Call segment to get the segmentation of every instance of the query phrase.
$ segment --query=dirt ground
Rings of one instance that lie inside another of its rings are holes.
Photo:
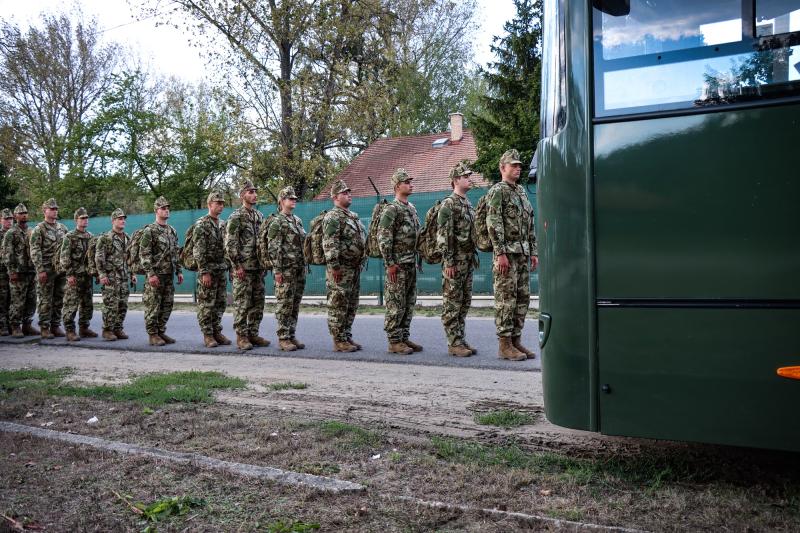
[[[36,392],[17,391],[0,400],[0,420],[177,451],[193,452],[217,458],[333,477],[366,485],[366,493],[338,496],[148,459],[132,457],[20,435],[0,434],[0,511],[18,523],[44,527],[48,531],[140,531],[149,525],[115,494],[131,496],[131,501],[152,502],[165,497],[189,495],[206,503],[156,525],[160,531],[501,531],[557,529],[558,523],[488,516],[476,511],[436,509],[403,501],[404,497],[466,505],[475,509],[499,509],[571,521],[655,531],[797,531],[800,527],[800,457],[792,454],[703,445],[612,438],[554,427],[543,416],[540,374],[532,373],[282,358],[218,357],[196,354],[174,355],[0,345],[0,368],[73,368],[70,380],[83,383],[122,383],[137,374],[191,369],[216,370],[247,379],[247,389],[222,393],[214,405],[173,404],[149,410],[136,403],[55,397]],[[476,423],[475,414],[504,409],[530,414],[535,423],[508,430]],[[308,385],[304,390],[272,390],[269,385],[289,381]],[[8,519],[0,519],[0,530],[13,530]],[[94,415],[100,420],[93,426],[85,422]]]

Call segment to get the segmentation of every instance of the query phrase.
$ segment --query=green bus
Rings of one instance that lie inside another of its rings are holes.
[[[800,131],[800,0],[595,0],[588,2],[544,0],[541,135],[532,171],[537,180],[540,304],[540,336],[545,406],[548,419],[558,425],[608,434],[800,451]]]

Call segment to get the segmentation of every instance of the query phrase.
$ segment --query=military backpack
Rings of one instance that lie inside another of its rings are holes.
[[[378,233],[380,224],[381,217],[384,211],[389,205],[388,201],[384,199],[378,202],[373,209],[367,234],[367,241],[366,245],[367,255],[374,258],[381,258],[382,256],[379,245]]]
[[[435,204],[426,213],[424,226],[420,234],[418,245],[418,249],[423,260],[430,264],[438,264],[442,262],[442,254],[437,245],[438,219],[438,215],[442,204],[442,200],[437,200]]]
[[[144,230],[149,226],[147,225],[136,230],[132,235],[130,244],[127,251],[127,261],[130,271],[135,274],[142,275],[146,274],[141,263],[140,250],[141,241]]]
[[[95,259],[97,243],[99,239],[100,235],[93,235],[89,240],[86,257],[86,262],[87,274],[94,278],[98,277],[98,271]]]
[[[179,261],[182,267],[190,271],[198,271],[198,266],[193,254],[194,242],[193,236],[194,230],[200,220],[197,220],[188,227],[185,233],[184,245],[180,251],[179,257]]]
[[[260,228],[257,243],[257,251],[259,264],[263,270],[272,270],[273,266],[269,256],[269,228],[272,223],[277,217],[277,213],[272,213],[266,217]]]
[[[52,259],[54,273],[58,275],[66,272],[61,262],[61,252],[64,245],[64,241],[68,238],[65,236],[61,243],[57,246],[55,248]]]
[[[326,264],[323,246],[323,226],[324,217],[329,211],[325,210],[311,220],[308,234],[303,244],[303,251],[306,262],[311,265],[322,265]]]
[[[494,249],[489,236],[487,223],[488,205],[488,198],[491,191],[483,195],[478,202],[475,212],[475,220],[474,224],[475,232],[475,244],[477,249],[483,252],[490,252]]]

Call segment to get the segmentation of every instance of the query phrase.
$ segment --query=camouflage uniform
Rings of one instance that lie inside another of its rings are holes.
[[[443,300],[442,321],[449,346],[465,346],[465,319],[471,304],[474,268],[476,264],[476,251],[474,237],[474,228],[475,212],[468,198],[462,197],[454,192],[451,196],[445,199],[439,209],[437,221],[438,227],[435,244],[442,255],[442,290]],[[451,182],[456,177],[471,174],[471,170],[459,164],[450,173]],[[451,278],[447,277],[445,269],[455,267],[455,276]]]
[[[420,222],[416,209],[412,203],[404,203],[395,199],[383,210],[378,231],[379,247],[387,268],[398,264],[397,281],[392,283],[386,275],[384,295],[386,309],[384,327],[389,343],[399,343],[409,339],[411,322],[416,301],[416,271],[417,245],[420,229]],[[402,169],[398,169],[391,178],[394,185],[404,181],[410,181],[408,174]]]
[[[5,265],[4,254],[2,247],[3,239],[8,230],[0,225],[0,335],[6,336],[10,334],[10,330],[8,318],[10,299],[10,288],[9,284],[8,271]],[[13,215],[10,209],[2,209],[2,219],[13,219]]]
[[[234,329],[238,336],[249,338],[258,336],[260,324],[263,318],[264,302],[264,272],[261,268],[257,254],[257,240],[261,224],[265,221],[263,214],[254,207],[249,209],[243,205],[232,213],[226,222],[227,230],[226,253],[234,271],[241,267],[245,270],[245,279],[241,280],[233,274]],[[243,185],[243,191],[254,187],[248,182]]]
[[[3,241],[4,261],[9,274],[17,274],[18,278],[16,282],[10,282],[9,328],[13,329],[25,325],[29,326],[36,308],[36,284],[34,267],[30,257],[30,229],[21,227],[16,223],[5,233]],[[19,204],[14,210],[14,214],[27,213],[27,209],[23,204]]]
[[[488,192],[487,226],[495,258],[503,253],[507,256],[510,268],[507,276],[500,275],[495,261],[493,268],[494,277],[495,323],[498,337],[520,337],[530,301],[530,257],[537,255],[533,210],[523,186],[510,184],[502,181],[493,186]],[[519,157],[516,150],[509,150],[500,160],[501,164],[512,164],[519,163]]]
[[[114,332],[123,330],[123,325],[128,309],[128,301],[130,292],[129,283],[131,277],[126,259],[126,253],[131,239],[124,231],[120,233],[109,230],[98,238],[94,259],[99,278],[109,278],[109,284],[103,285],[101,289],[104,309],[102,314],[104,330]],[[121,209],[116,209],[111,216],[112,221],[117,218],[126,216]]]
[[[52,224],[42,221],[33,230],[30,237],[30,253],[37,275],[47,272],[47,282],[38,284],[38,310],[37,308],[39,327],[55,330],[61,326],[66,277],[63,273],[56,273],[53,261],[57,249],[61,247],[64,238],[69,230],[63,224],[56,222]],[[57,202],[51,198],[42,207],[47,208],[57,208]]]
[[[64,315],[64,323],[66,331],[75,331],[75,316],[79,313],[79,323],[81,328],[85,329],[89,327],[93,313],[92,288],[92,277],[88,274],[87,257],[89,242],[92,236],[88,231],[80,231],[76,229],[69,232],[63,240],[60,254],[61,268],[67,279],[73,276],[77,279],[74,287],[66,283],[63,311]],[[85,208],[79,208],[75,214],[75,218],[88,216]]]
[[[201,331],[206,336],[220,335],[222,328],[221,320],[226,308],[227,272],[228,267],[225,257],[224,238],[225,222],[207,215],[198,220],[192,233],[194,259],[197,265],[198,277],[197,291],[198,309],[197,317]],[[207,204],[216,201],[224,201],[223,195],[217,192],[211,192],[208,197]],[[203,274],[211,274],[211,286],[207,287],[200,281]]]
[[[158,275],[159,281],[159,287],[154,287],[146,280],[143,293],[143,301],[145,308],[145,322],[146,330],[149,335],[159,335],[166,332],[166,325],[172,311],[174,300],[174,287],[173,276],[181,274],[181,268],[178,262],[178,243],[176,230],[168,224],[150,223],[143,231],[140,243],[140,252],[141,264],[147,278]],[[154,208],[167,207],[170,205],[164,197],[160,197],[155,201]]]
[[[326,285],[327,291],[328,325],[330,333],[336,342],[348,342],[352,337],[352,326],[358,306],[360,289],[360,272],[366,257],[366,230],[355,212],[334,206],[323,218],[323,247],[326,263]],[[331,196],[350,189],[340,179],[331,190]],[[342,274],[341,281],[337,283],[333,277],[332,271],[338,269]]]
[[[303,245],[306,235],[301,219],[293,214],[287,215],[281,212],[274,217],[268,229],[268,253],[275,274],[281,274],[283,278],[283,284],[275,284],[275,295],[277,300],[276,319],[278,324],[277,335],[280,340],[290,340],[295,338],[296,329],[300,305],[306,282],[306,266],[303,250]],[[293,187],[286,187],[280,192],[279,199],[292,198],[297,199]]]

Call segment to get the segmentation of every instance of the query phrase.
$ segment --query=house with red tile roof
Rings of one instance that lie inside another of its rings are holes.
[[[375,191],[367,178],[371,178],[381,195],[390,195],[394,193],[391,181],[391,176],[397,168],[404,168],[414,180],[414,193],[450,191],[449,173],[452,167],[459,162],[466,160],[471,162],[477,160],[477,154],[474,138],[470,130],[463,130],[463,114],[454,112],[450,117],[450,131],[425,135],[385,138],[377,139],[359,155],[336,177],[345,181],[351,189],[353,197],[375,196]],[[491,184],[484,179],[482,175],[477,173],[473,175],[473,186],[487,187]],[[329,192],[333,182],[323,189],[314,199],[318,200],[331,198]]]

